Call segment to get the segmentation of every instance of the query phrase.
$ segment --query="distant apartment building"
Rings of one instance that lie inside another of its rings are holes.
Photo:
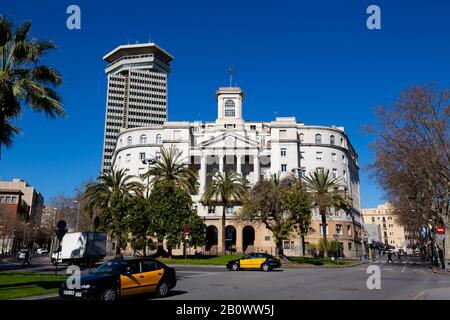
[[[41,223],[42,211],[44,198],[35,188],[29,185],[26,181],[18,179],[14,179],[11,181],[0,181],[0,254],[9,254],[16,251],[30,239],[30,234],[36,232]]]
[[[40,226],[41,222],[44,199],[43,195],[35,189],[36,188],[28,184],[25,180],[19,179],[14,179],[11,181],[0,181],[0,190],[2,190],[2,194],[0,196],[0,207],[8,207],[13,204],[16,203],[18,207],[27,207],[27,211],[24,217],[27,221],[35,226]],[[18,196],[21,191],[20,197]],[[23,211],[23,208],[19,209]]]
[[[105,70],[108,80],[106,104],[104,139],[102,162],[102,172],[110,169],[114,152],[116,148],[117,137],[122,130],[140,127],[161,126],[167,119],[167,80],[170,69],[170,62],[174,59],[171,55],[154,43],[121,45],[103,57],[108,64]]]
[[[380,226],[381,232],[381,238],[382,242],[386,245],[393,246],[397,248],[406,248],[407,244],[406,238],[405,234],[406,234],[405,228],[396,222],[396,217],[393,212],[393,207],[388,203],[377,206],[377,208],[372,208],[362,209],[362,213],[365,226],[373,224]]]

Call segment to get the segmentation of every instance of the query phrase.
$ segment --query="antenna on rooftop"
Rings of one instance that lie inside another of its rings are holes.
[[[230,85],[228,86],[232,87],[232,68],[231,65],[229,69],[230,81]]]

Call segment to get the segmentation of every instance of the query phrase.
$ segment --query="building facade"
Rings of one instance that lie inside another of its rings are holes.
[[[102,171],[108,170],[111,165],[112,156],[116,146],[117,136],[121,129],[125,129],[137,127],[160,126],[167,120],[167,78],[170,71],[169,63],[174,59],[168,52],[153,43],[121,45],[103,57],[108,64],[105,70],[108,81],[105,121],[104,141],[102,161]]]
[[[205,250],[214,250],[221,251],[221,233],[225,232],[227,250],[239,252],[254,250],[276,253],[272,233],[260,224],[235,220],[234,215],[241,209],[237,207],[226,208],[228,225],[225,230],[221,230],[221,218],[222,206],[204,206],[200,201],[211,173],[215,171],[234,171],[242,174],[250,185],[262,179],[267,179],[273,174],[279,174],[281,178],[291,174],[303,175],[318,168],[329,169],[336,177],[340,177],[344,186],[352,200],[353,206],[349,214],[339,211],[333,212],[328,218],[327,232],[329,239],[337,239],[342,245],[345,257],[356,257],[363,254],[362,241],[360,205],[359,170],[357,156],[343,127],[310,126],[297,122],[295,117],[279,117],[270,122],[244,121],[242,112],[244,93],[239,87],[218,88],[216,95],[218,115],[214,122],[166,122],[159,126],[145,128],[141,127],[123,130],[119,133],[117,146],[112,158],[113,168],[124,169],[128,174],[141,177],[148,169],[143,160],[159,156],[160,148],[174,146],[181,152],[186,162],[191,163],[198,172],[200,183],[199,194],[192,196],[196,212],[204,219],[207,226],[207,244]],[[317,243],[321,237],[320,216],[316,211],[313,216],[312,227],[317,231],[307,237],[307,243]],[[285,242],[284,247],[287,255],[300,255],[300,239],[297,237]]]
[[[42,217],[42,213],[44,202],[44,198],[42,194],[36,190],[36,188],[28,184],[25,180],[19,179],[14,179],[11,181],[0,181],[0,189],[6,192],[7,191],[15,192],[18,191],[22,192],[22,195],[19,201],[23,201],[28,208],[28,211],[25,217],[27,221],[35,226],[40,226]],[[13,200],[13,198],[8,199],[7,195],[2,195],[0,198],[0,203],[6,203]],[[19,200],[18,196],[16,199]]]
[[[381,229],[382,242],[386,245],[395,247],[395,248],[399,249],[401,248],[405,250],[408,245],[406,240],[405,233],[405,228],[396,222],[396,218],[393,211],[393,207],[388,203],[372,208],[362,209],[363,219],[365,224],[377,224]]]

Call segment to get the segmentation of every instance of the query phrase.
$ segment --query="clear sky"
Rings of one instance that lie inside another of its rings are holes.
[[[32,35],[40,39],[52,39],[58,46],[58,50],[47,56],[45,61],[58,69],[65,79],[61,90],[68,116],[64,119],[48,120],[41,114],[26,112],[17,123],[23,130],[23,134],[16,137],[14,146],[4,152],[0,161],[0,179],[24,178],[39,189],[47,199],[61,192],[69,194],[83,181],[97,176],[100,170],[104,124],[106,84],[104,55],[119,44],[155,41],[175,57],[169,79],[169,120],[214,120],[216,115],[215,89],[228,85],[228,67],[233,66],[233,81],[245,90],[244,115],[245,120],[269,121],[278,116],[293,116],[307,124],[344,126],[359,156],[361,168],[361,191],[363,207],[372,207],[382,202],[383,193],[369,178],[364,168],[373,157],[368,147],[371,138],[362,135],[361,125],[372,123],[374,106],[394,102],[400,91],[414,83],[426,83],[437,81],[440,86],[450,86],[450,1],[410,0],[381,1],[341,0],[326,1],[242,0],[213,1],[209,0],[157,1],[141,0],[115,1],[48,0],[1,1],[0,12],[19,22],[33,20]],[[381,7],[382,30],[367,30],[366,25],[366,8],[373,3]],[[76,3],[81,9],[81,30],[67,30],[66,25],[66,7]]]

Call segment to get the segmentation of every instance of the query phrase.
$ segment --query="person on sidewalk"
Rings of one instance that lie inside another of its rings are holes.
[[[27,264],[29,265],[27,266],[31,266],[30,261],[30,252],[28,249],[25,253],[24,261],[23,262],[22,267],[26,266],[24,265]]]

